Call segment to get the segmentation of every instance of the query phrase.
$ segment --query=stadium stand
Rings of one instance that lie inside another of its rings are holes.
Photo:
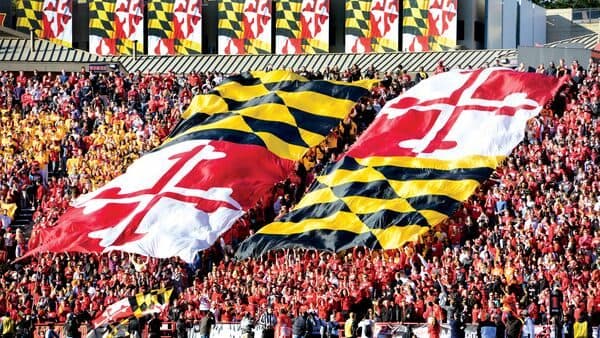
[[[161,287],[173,286],[177,295],[164,319],[194,327],[212,309],[218,322],[243,322],[245,314],[257,322],[269,306],[278,314],[277,332],[305,314],[318,323],[331,317],[342,324],[352,312],[360,318],[369,315],[376,322],[426,322],[433,335],[440,332],[440,323],[486,325],[503,331],[512,320],[502,320],[502,308],[512,301],[521,318],[530,317],[535,324],[550,324],[555,310],[562,315],[566,330],[575,330],[578,322],[587,321],[590,327],[600,324],[600,272],[598,268],[600,195],[599,147],[600,79],[596,63],[580,64],[582,76],[570,71],[572,85],[529,124],[525,140],[499,170],[451,219],[404,249],[381,252],[356,249],[338,255],[296,250],[274,253],[264,258],[241,261],[231,260],[236,243],[295,203],[298,196],[290,180],[279,183],[264,203],[249,211],[217,245],[201,254],[199,260],[190,266],[176,259],[156,260],[115,252],[101,255],[45,254],[17,264],[5,264],[42,242],[39,229],[51,226],[73,198],[94,189],[123,172],[129,163],[161,143],[193,95],[210,89],[222,80],[221,65],[209,62],[201,66],[181,57],[178,72],[146,73],[141,69],[166,70],[173,67],[140,58],[128,75],[115,72],[99,74],[85,70],[74,72],[21,74],[9,71],[1,72],[0,119],[0,201],[5,209],[18,207],[17,213],[32,212],[32,225],[2,220],[0,258],[4,263],[0,280],[0,313],[14,322],[16,333],[33,332],[35,325],[50,322],[63,323],[71,312],[84,324],[121,298]],[[303,159],[307,179],[357,137],[367,124],[364,117],[374,113],[413,82],[404,80],[391,69],[371,98],[357,105],[353,113],[328,139]],[[192,67],[214,67],[214,71],[183,74]],[[6,42],[24,50],[29,48],[22,39]],[[267,61],[248,61],[247,67],[267,67]],[[414,61],[430,72],[440,58],[431,63]],[[463,65],[466,52],[454,63],[446,66]],[[365,67],[357,72],[366,76]],[[273,67],[286,66],[283,61]]]

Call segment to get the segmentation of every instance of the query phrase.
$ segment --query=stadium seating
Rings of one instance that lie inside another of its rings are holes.
[[[238,261],[232,259],[236,244],[296,203],[301,194],[289,179],[275,186],[274,193],[246,214],[214,247],[201,253],[197,262],[188,265],[177,259],[148,259],[121,253],[97,255],[69,254],[42,254],[1,271],[0,314],[9,313],[20,329],[49,321],[62,322],[70,312],[85,322],[120,298],[163,286],[173,286],[178,294],[166,317],[174,322],[182,318],[190,325],[202,318],[201,304],[210,304],[218,321],[239,322],[246,313],[257,319],[269,304],[282,316],[281,322],[309,311],[324,319],[331,316],[343,322],[351,311],[363,315],[370,311],[377,322],[423,322],[434,316],[439,323],[456,317],[464,323],[477,323],[500,317],[504,300],[513,294],[519,311],[526,310],[536,324],[548,324],[555,307],[550,300],[560,293],[559,308],[568,324],[586,313],[594,326],[600,322],[600,271],[598,267],[600,199],[600,170],[598,165],[600,146],[600,78],[597,65],[592,64],[570,73],[572,86],[530,122],[524,141],[494,175],[453,217],[424,236],[421,241],[400,249],[381,252],[357,249],[338,254],[293,250],[274,252],[264,258]],[[13,227],[8,220],[0,231],[0,261],[13,260],[44,241],[41,229],[51,227],[75,197],[95,189],[123,172],[131,162],[162,142],[194,94],[212,89],[222,78],[213,74],[99,74],[84,72],[68,74],[33,75],[0,73],[2,92],[0,96],[0,204],[34,212],[32,225]],[[389,73],[380,84],[324,142],[307,153],[297,174],[309,180],[324,164],[336,158],[363,131],[384,103],[412,85],[411,78]],[[348,70],[328,77],[348,77]]]

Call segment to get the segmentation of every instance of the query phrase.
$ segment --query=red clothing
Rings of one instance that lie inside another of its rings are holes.
[[[277,320],[277,324],[275,330],[275,338],[291,338],[292,336],[292,322],[289,316],[285,314],[280,314]]]
[[[427,320],[428,332],[430,338],[439,338],[441,330],[441,323],[443,319],[441,309],[438,304],[433,306],[428,306],[426,311],[424,312],[423,317]]]

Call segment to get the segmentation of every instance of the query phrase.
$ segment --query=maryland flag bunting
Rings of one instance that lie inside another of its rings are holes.
[[[348,0],[346,4],[345,43],[347,53],[382,52],[393,52],[398,51],[399,29],[399,0]]]
[[[144,28],[144,4],[143,0],[90,0],[89,7],[89,52],[100,55],[132,55],[135,45],[138,53],[142,53],[144,49],[144,36],[143,32]]]
[[[329,0],[281,0],[276,3],[276,53],[281,54],[295,54],[306,53],[310,54],[319,53],[324,53],[329,51]]]
[[[172,289],[159,289],[144,293],[140,293],[130,297],[124,298],[117,302],[108,306],[105,311],[93,320],[93,324],[95,328],[112,324],[122,320],[122,319],[134,316],[138,318],[153,313],[161,313],[167,309],[172,292]]]
[[[54,43],[70,48],[72,47],[72,0],[19,0],[17,7],[17,29],[28,34],[32,29],[35,35],[42,39],[46,39]]]
[[[148,3],[148,54],[153,55],[198,54],[202,52],[201,44],[202,42],[202,0],[150,0]]]
[[[81,196],[58,221],[56,226],[44,230],[40,236],[41,246],[29,251],[29,255],[37,252],[52,251],[103,252],[118,250],[162,258],[178,256],[190,263],[198,251],[209,247],[248,209],[252,207],[273,188],[274,184],[287,178],[295,164],[307,149],[320,143],[332,129],[348,114],[359,98],[368,94],[372,81],[354,83],[319,81],[310,81],[291,72],[275,71],[247,73],[227,79],[213,91],[195,98],[170,136],[162,145],[133,163],[125,173],[94,192]]]
[[[266,54],[272,52],[271,39],[272,15],[271,11],[272,5],[271,0],[221,0],[218,5],[218,44],[219,54],[235,55],[242,54]]]
[[[457,0],[403,0],[403,25],[402,38],[404,51],[441,51],[456,47],[457,37]]]
[[[272,249],[297,247],[336,251],[362,245],[374,249],[392,249],[419,238],[424,233],[450,216],[458,208],[509,154],[522,139],[527,121],[538,114],[544,104],[560,88],[558,79],[530,73],[518,73],[511,70],[493,68],[471,72],[459,71],[444,73],[422,82],[386,105],[375,120],[343,157],[318,176],[309,191],[292,211],[279,220],[264,227],[242,244],[237,254],[241,258],[261,255]]]

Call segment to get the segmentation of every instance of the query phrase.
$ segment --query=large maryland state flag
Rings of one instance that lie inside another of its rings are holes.
[[[336,251],[362,245],[374,249],[391,249],[401,247],[405,242],[417,240],[419,236],[451,215],[511,152],[522,139],[527,121],[538,114],[544,104],[560,88],[558,79],[530,73],[520,73],[505,69],[494,68],[474,71],[454,71],[441,74],[422,82],[385,106],[375,120],[343,157],[318,176],[309,191],[292,211],[279,220],[264,227],[242,244],[237,254],[239,258],[258,256],[272,249],[297,247]]]
[[[97,190],[78,198],[53,228],[45,229],[40,236],[43,244],[27,254],[48,251],[104,252],[118,250],[161,258],[177,256],[191,263],[197,251],[210,247],[248,208],[252,207],[273,188],[274,184],[287,178],[294,165],[309,147],[317,145],[351,110],[359,98],[368,94],[372,82],[347,83],[324,81],[312,81],[290,72],[275,71],[247,73],[227,79],[213,91],[195,98],[170,136],[160,147],[140,158],[129,167],[126,173]]]

